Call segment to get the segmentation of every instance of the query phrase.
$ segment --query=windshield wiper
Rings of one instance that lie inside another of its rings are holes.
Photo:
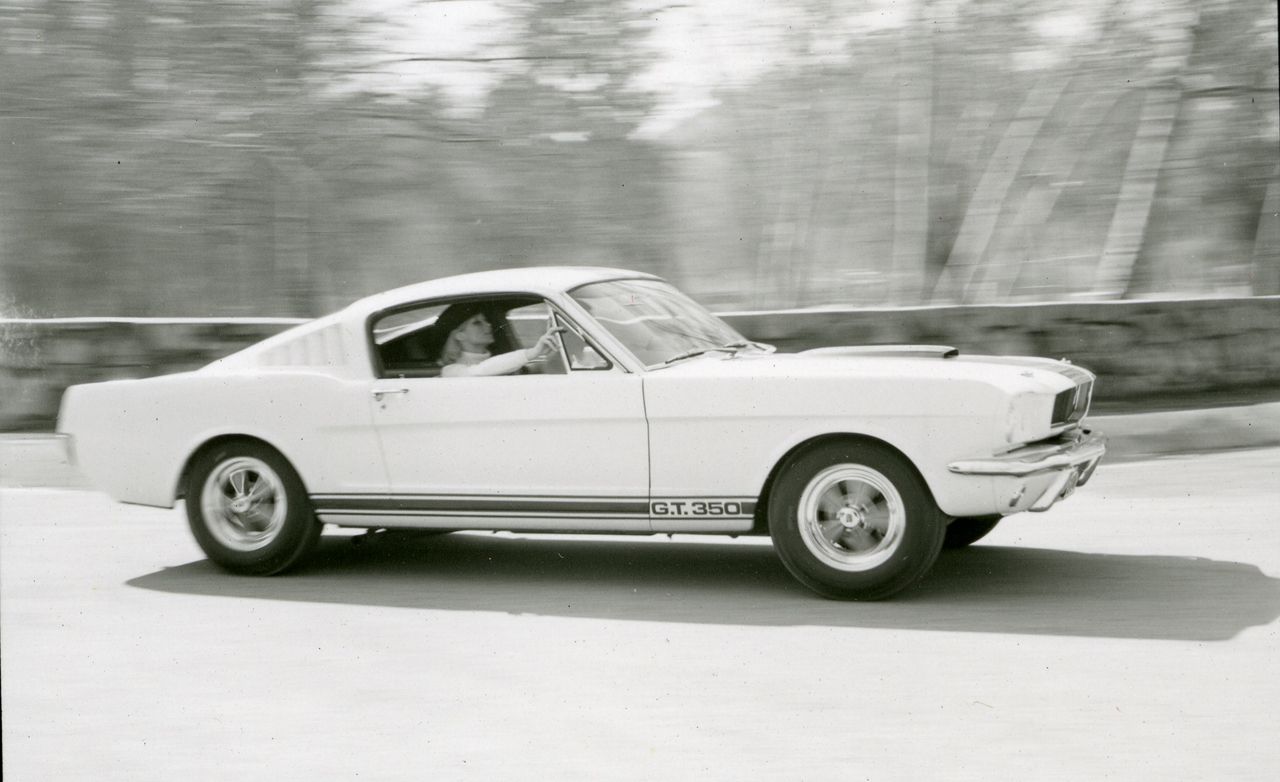
[[[709,346],[685,351],[663,361],[664,366],[686,359],[712,352],[727,352],[732,353],[736,352],[736,348],[729,346]]]
[[[732,350],[735,354],[742,349],[751,348],[767,353],[771,353],[776,350],[776,346],[749,340],[743,340],[725,344],[722,348]]]
[[[712,346],[697,348],[685,351],[665,360],[662,365],[668,365],[686,359],[691,358],[711,352],[726,352],[735,355],[743,349],[751,348],[770,353],[777,349],[772,345],[746,340],[732,342],[719,346]]]

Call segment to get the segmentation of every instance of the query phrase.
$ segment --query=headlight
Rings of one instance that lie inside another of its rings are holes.
[[[1008,443],[1024,443],[1042,439],[1048,436],[1053,402],[1052,396],[1030,392],[1024,392],[1015,395],[1010,399],[1006,422],[1005,436]]]

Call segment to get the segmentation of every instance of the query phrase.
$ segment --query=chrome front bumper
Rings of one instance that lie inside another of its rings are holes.
[[[1081,428],[1048,441],[1024,447],[993,457],[960,460],[947,465],[951,472],[964,475],[1002,476],[1016,478],[1027,478],[1047,473],[1052,474],[1052,479],[1026,510],[1043,511],[1072,493],[1077,486],[1083,485],[1089,480],[1106,450],[1106,437]]]

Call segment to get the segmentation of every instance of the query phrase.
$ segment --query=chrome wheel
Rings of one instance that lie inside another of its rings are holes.
[[[209,533],[221,544],[234,551],[249,552],[264,548],[275,540],[284,526],[288,513],[288,502],[285,484],[278,473],[261,459],[245,456],[235,456],[219,463],[209,472],[200,495],[201,508]]]
[[[859,572],[876,568],[892,558],[902,540],[907,517],[904,501],[896,486],[882,473],[868,466],[856,464],[837,464],[817,473],[802,490],[797,507],[798,530],[802,541],[811,554],[824,564],[840,571]]]
[[[838,599],[879,600],[901,591],[921,578],[936,561],[942,544],[945,521],[921,475],[903,455],[882,444],[851,436],[812,445],[783,461],[768,496],[768,523],[775,550],[785,566],[801,583],[825,597]]]

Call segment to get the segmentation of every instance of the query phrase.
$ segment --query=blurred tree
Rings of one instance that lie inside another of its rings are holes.
[[[0,297],[40,314],[311,315],[387,286],[469,269],[560,262],[614,263],[663,273],[721,307],[863,306],[931,300],[980,302],[1088,296],[1200,295],[1280,291],[1280,247],[1275,206],[1280,172],[1275,3],[1268,0],[1084,0],[1069,7],[1043,0],[794,0],[776,4],[492,0],[362,3],[357,0],[0,0]]]
[[[308,261],[308,220],[314,180],[305,162],[316,102],[305,77],[311,59],[307,36],[314,31],[313,2],[140,2],[136,0],[49,0],[14,18],[0,55],[6,75],[6,109],[0,119],[12,141],[4,163],[17,169],[8,186],[22,205],[13,258],[39,258],[39,263],[17,264],[18,289],[45,290],[44,306],[61,313],[106,312],[134,314],[207,308],[200,302],[216,302],[222,312],[263,313],[262,289],[276,291],[275,315],[310,313],[313,280]]]
[[[1261,217],[1265,212],[1268,189],[1276,187],[1276,165],[1280,160],[1280,125],[1278,111],[1276,3],[1261,0],[1215,1],[1196,3],[1197,22],[1189,28],[1185,65],[1175,81],[1179,99],[1152,209],[1151,226],[1138,250],[1131,280],[1122,292],[1127,296],[1244,294],[1265,292],[1252,287],[1259,267],[1280,263],[1280,246],[1258,242]]]
[[[500,141],[488,168],[497,170],[502,183],[487,195],[500,200],[495,220],[507,222],[517,241],[502,253],[523,263],[580,262],[621,265],[662,272],[667,256],[661,187],[666,175],[661,155],[648,144],[631,137],[652,106],[652,95],[631,86],[630,77],[645,66],[645,55],[637,45],[643,33],[643,13],[623,3],[540,0],[526,5],[522,38],[527,67],[505,79],[493,93],[480,123]]]

